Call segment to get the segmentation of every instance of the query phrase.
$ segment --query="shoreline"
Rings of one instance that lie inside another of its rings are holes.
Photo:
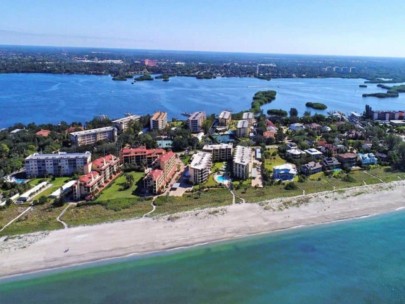
[[[5,242],[0,243],[0,280],[16,279],[24,275],[32,275],[60,270],[119,259],[157,254],[257,236],[297,229],[306,228],[375,216],[404,209],[405,181],[380,184],[349,188],[343,192],[332,191],[287,198],[281,198],[258,203],[249,203],[213,208],[196,210],[151,218],[135,219],[89,226],[82,226],[61,230],[23,235],[12,239],[17,239],[15,244],[6,249],[2,248]],[[31,244],[26,239],[38,235]]]

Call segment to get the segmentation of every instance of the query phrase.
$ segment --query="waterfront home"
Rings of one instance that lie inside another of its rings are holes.
[[[203,152],[199,152],[195,154],[194,154],[192,158],[192,161],[189,167],[190,182],[194,184],[199,184],[205,182],[208,178],[212,165],[212,157],[211,153]]]
[[[305,128],[304,124],[300,123],[292,123],[294,124],[290,124],[289,129],[289,130],[293,131],[297,131],[304,130]]]
[[[337,158],[341,163],[343,168],[350,169],[357,164],[357,154],[353,153],[342,153],[344,154],[339,154],[338,153]]]
[[[332,171],[336,169],[340,169],[341,167],[341,163],[334,157],[327,157],[323,159],[322,164],[323,167],[325,171]]]
[[[268,131],[263,132],[263,136],[265,139],[269,139],[271,138],[275,139],[276,133],[277,132],[273,131],[268,130]]]
[[[322,126],[316,123],[309,123],[311,124],[307,124],[306,127],[308,129],[315,131],[320,131],[322,127]]]
[[[237,146],[235,152],[235,154],[233,160],[233,176],[237,178],[244,179],[250,178],[249,177],[251,172],[252,162],[252,149],[249,147],[241,146]]]
[[[376,157],[373,153],[369,153],[361,154],[363,153],[358,153],[358,158],[362,166],[376,165],[378,162],[377,158]]]
[[[320,158],[323,156],[322,152],[321,152],[318,150],[314,148],[311,148],[303,151],[310,156],[315,159],[319,159]]]
[[[306,175],[311,175],[317,173],[322,172],[322,166],[321,164],[317,162],[312,161],[302,166],[301,167],[301,172]]]
[[[294,178],[297,174],[296,165],[287,163],[282,165],[273,167],[273,179],[277,180],[288,181],[293,180]]]

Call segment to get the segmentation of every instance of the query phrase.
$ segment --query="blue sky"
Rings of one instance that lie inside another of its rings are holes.
[[[1,0],[0,5],[0,44],[74,46],[154,49],[220,51],[275,53],[375,56],[405,57],[405,0],[380,1],[350,0],[174,0],[50,0]]]

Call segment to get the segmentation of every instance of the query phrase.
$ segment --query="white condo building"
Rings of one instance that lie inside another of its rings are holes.
[[[58,176],[68,176],[72,175],[76,173],[83,174],[86,166],[88,166],[91,161],[91,152],[79,153],[70,153],[60,152],[56,154],[44,154],[36,153],[29,156],[25,159],[25,171],[28,178],[43,177],[47,175]]]
[[[131,122],[137,121],[141,118],[140,117],[139,115],[130,115],[113,121],[112,122],[115,128],[116,127],[119,132],[124,132],[128,127]]]
[[[237,124],[236,136],[239,137],[247,137],[249,134],[249,122],[246,120],[239,120]]]
[[[227,111],[222,111],[219,116],[218,121],[220,126],[228,126],[232,119],[232,117],[231,112]]]
[[[252,151],[250,147],[238,146],[236,148],[234,157],[233,162],[233,175],[238,178],[242,179],[246,179],[249,178],[251,169],[251,165]]]
[[[205,112],[195,112],[191,114],[187,120],[188,126],[192,133],[197,133],[201,131],[202,129],[203,124],[206,118],[206,116]]]
[[[210,145],[204,145],[203,150],[204,152],[208,152],[212,154],[212,161],[224,161],[232,159],[233,149],[233,145],[231,144],[214,144]]]
[[[212,157],[211,153],[203,152],[199,152],[195,154],[194,153],[192,161],[189,167],[190,179],[190,181],[194,184],[198,184],[203,182],[207,180],[212,166]]]
[[[106,141],[115,142],[117,139],[117,129],[113,127],[104,127],[102,128],[92,129],[81,131],[74,132],[70,133],[70,138],[75,145],[80,146],[86,145],[90,145],[94,144],[99,141]]]

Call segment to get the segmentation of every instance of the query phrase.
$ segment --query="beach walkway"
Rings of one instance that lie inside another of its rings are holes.
[[[64,226],[64,229],[67,229],[68,227],[68,226],[65,222],[61,220],[61,218],[67,210],[68,208],[72,206],[76,206],[78,204],[74,203],[69,203],[66,207],[60,214],[56,219],[56,220]]]
[[[15,218],[9,222],[3,227],[0,230],[0,232],[4,231],[5,227],[6,228],[16,221],[26,213],[32,209],[34,207],[32,206],[29,207],[21,213]]]

